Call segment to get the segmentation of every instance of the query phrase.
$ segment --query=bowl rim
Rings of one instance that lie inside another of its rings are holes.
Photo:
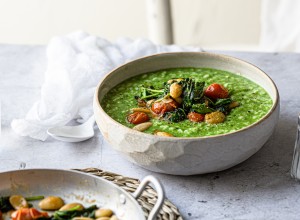
[[[270,117],[275,110],[278,106],[280,97],[279,96],[278,88],[272,78],[261,69],[255,65],[247,61],[232,56],[215,53],[207,52],[195,52],[193,51],[187,52],[163,52],[150,55],[135,59],[118,66],[110,71],[101,79],[96,87],[94,95],[94,101],[100,111],[109,119],[129,132],[133,132],[134,134],[143,136],[151,138],[155,138],[163,140],[189,141],[205,139],[216,138],[220,138],[226,136],[233,135],[238,133],[243,132],[254,127],[258,125]],[[257,121],[249,125],[238,130],[222,134],[211,135],[207,136],[193,137],[169,137],[159,136],[138,131],[132,129],[118,122],[106,113],[100,104],[99,97],[99,91],[100,87],[107,77],[119,69],[123,68],[127,65],[142,60],[164,55],[168,56],[169,55],[174,55],[177,54],[204,54],[213,57],[227,59],[251,66],[268,79],[272,86],[272,88],[275,92],[275,98],[272,106],[266,115],[265,115]]]

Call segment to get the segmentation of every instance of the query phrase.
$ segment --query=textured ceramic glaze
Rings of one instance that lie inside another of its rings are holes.
[[[119,67],[111,72],[101,81],[97,87],[94,98],[94,113],[97,124],[105,139],[112,145],[114,149],[126,156],[129,160],[147,169],[157,172],[180,175],[187,175],[208,173],[223,170],[231,167],[245,160],[259,150],[272,134],[279,117],[279,97],[277,89],[272,80],[261,70],[249,63],[227,56],[208,53],[186,52],[178,53],[166,53],[147,57],[136,60]],[[255,82],[264,88],[269,94],[273,101],[273,105],[269,113],[259,121],[252,125],[231,133],[206,137],[188,138],[160,137],[139,132],[126,127],[115,121],[105,113],[100,104],[105,94],[112,88],[121,82],[131,77],[148,72],[177,67],[204,67],[225,70],[230,72],[237,73]]]

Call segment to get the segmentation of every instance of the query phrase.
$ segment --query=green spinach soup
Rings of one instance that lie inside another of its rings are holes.
[[[261,87],[255,83],[239,75],[220,70],[205,68],[176,68],[147,73],[131,78],[121,83],[109,91],[105,96],[101,104],[106,113],[118,122],[126,126],[145,133],[163,136],[186,137],[198,137],[215,135],[229,133],[240,129],[252,124],[260,119],[269,112],[273,103],[271,98],[267,92]]]

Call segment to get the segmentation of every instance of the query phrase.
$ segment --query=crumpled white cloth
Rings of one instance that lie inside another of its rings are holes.
[[[133,40],[126,38],[121,38],[114,43],[99,37],[93,36],[83,32],[76,32],[65,36],[55,37],[50,42],[47,48],[47,59],[48,65],[45,74],[45,80],[41,88],[41,96],[39,100],[34,103],[24,119],[14,119],[11,124],[13,130],[18,134],[22,136],[27,136],[44,141],[48,138],[47,129],[56,126],[62,126],[75,119],[82,123],[88,119],[93,113],[92,106],[94,90],[100,79],[106,74],[114,68],[131,60],[148,55],[163,52],[188,51],[201,51],[201,48],[191,47],[181,47],[174,45],[157,45],[146,39],[137,39]]]

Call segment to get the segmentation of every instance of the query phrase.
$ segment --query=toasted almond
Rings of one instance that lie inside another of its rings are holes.
[[[173,99],[169,98],[165,98],[160,101],[163,103],[168,103],[173,102]]]
[[[137,101],[138,102],[138,106],[141,107],[146,107],[146,101],[139,98]]]
[[[131,111],[136,112],[142,112],[147,113],[151,113],[151,111],[147,108],[132,108]]]
[[[148,101],[147,100],[146,107],[151,108],[151,106],[153,103],[154,101],[155,103],[155,99],[152,99]]]
[[[153,133],[155,134],[154,135],[160,136],[171,137],[175,137],[171,134],[166,132],[157,131]]]
[[[138,131],[142,131],[141,132],[146,130],[150,127],[151,127],[153,123],[151,122],[144,122],[146,123],[142,123],[137,125],[132,128],[133,129]]]
[[[235,101],[231,102],[229,105],[229,109],[231,109],[239,106],[239,103]]]

